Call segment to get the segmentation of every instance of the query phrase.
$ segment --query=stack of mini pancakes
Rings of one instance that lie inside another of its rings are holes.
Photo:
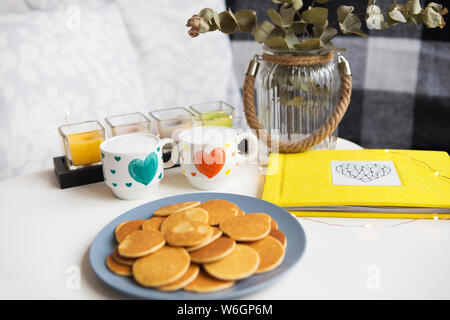
[[[155,210],[151,218],[123,222],[116,227],[114,234],[118,244],[113,253],[106,258],[106,265],[114,273],[124,276],[132,276],[140,285],[166,291],[185,290],[195,292],[211,292],[231,287],[236,281],[244,279],[256,274],[271,271],[282,263],[287,243],[286,237],[278,228],[276,221],[266,213],[244,213],[236,204],[223,200],[211,200],[202,203],[195,201],[171,204]]]

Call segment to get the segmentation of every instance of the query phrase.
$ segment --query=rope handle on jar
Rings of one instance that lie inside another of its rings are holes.
[[[352,77],[350,67],[348,61],[338,52],[338,65],[341,81],[339,92],[339,97],[337,105],[333,112],[327,119],[323,126],[312,133],[305,139],[295,142],[289,142],[281,141],[271,136],[270,134],[260,123],[256,113],[254,98],[254,88],[256,76],[259,68],[259,61],[261,57],[257,55],[250,61],[246,73],[243,90],[243,98],[244,110],[247,122],[250,128],[254,130],[258,138],[263,141],[271,148],[273,144],[278,146],[279,153],[296,153],[305,151],[318,144],[331,134],[335,130],[342,119],[347,109],[350,102],[352,87]],[[263,53],[262,60],[268,62],[283,65],[292,65],[303,66],[319,64],[323,64],[331,61],[335,55],[332,51],[327,54],[318,56],[294,57],[280,56]]]

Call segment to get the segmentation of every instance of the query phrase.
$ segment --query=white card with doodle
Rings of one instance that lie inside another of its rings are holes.
[[[355,185],[359,186],[363,185],[390,186],[400,186],[402,185],[394,164],[392,161],[331,161],[332,181],[333,185]]]

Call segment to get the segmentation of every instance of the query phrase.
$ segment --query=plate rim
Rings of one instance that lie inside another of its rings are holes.
[[[287,219],[293,219],[298,227],[303,244],[302,250],[294,262],[288,266],[286,270],[260,283],[254,284],[232,293],[226,294],[222,297],[211,297],[207,294],[198,294],[194,292],[188,292],[194,296],[182,300],[210,300],[233,299],[247,295],[258,291],[276,282],[281,277],[286,275],[302,259],[307,247],[307,241],[306,234],[300,222],[289,212],[285,209],[271,202],[251,196],[233,193],[217,192],[196,192],[192,193],[185,193],[152,200],[127,210],[115,217],[102,227],[92,242],[89,248],[89,264],[96,277],[108,286],[127,296],[147,300],[180,300],[180,298],[175,296],[167,298],[158,296],[150,297],[143,296],[123,289],[120,285],[116,285],[107,280],[102,277],[102,273],[97,271],[94,265],[93,260],[97,257],[94,257],[93,248],[96,243],[102,235],[105,230],[109,227],[112,222],[133,210],[144,207],[153,202],[175,198],[182,196],[190,196],[207,195],[212,197],[216,195],[221,196],[233,196],[242,198],[246,198],[252,201],[260,201],[276,207],[285,212],[290,217]],[[150,217],[153,216],[152,212]]]

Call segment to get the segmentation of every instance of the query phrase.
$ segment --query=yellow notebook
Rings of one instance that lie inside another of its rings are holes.
[[[450,218],[450,178],[450,158],[447,152],[407,150],[378,150],[365,149],[361,150],[322,150],[293,154],[271,154],[268,171],[274,174],[266,176],[262,199],[284,207],[297,216],[332,217],[400,218],[432,218],[437,215],[441,218]]]

